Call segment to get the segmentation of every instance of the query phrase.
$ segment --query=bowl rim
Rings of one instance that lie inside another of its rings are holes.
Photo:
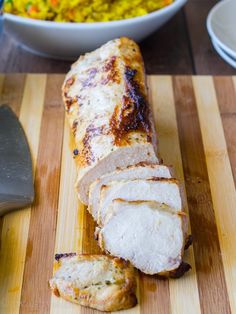
[[[188,0],[174,0],[174,2],[162,8],[142,16],[135,17],[127,19],[113,21],[101,22],[59,22],[43,20],[39,20],[20,16],[9,13],[4,13],[3,18],[9,21],[19,22],[23,24],[28,24],[32,25],[32,23],[35,25],[45,27],[54,28],[55,26],[58,28],[63,28],[72,29],[76,28],[89,29],[93,29],[96,27],[105,28],[111,26],[120,26],[123,24],[131,24],[145,21],[158,16],[163,16],[167,12],[171,10],[177,9],[184,5]]]
[[[210,11],[207,17],[206,24],[207,29],[210,36],[213,41],[221,47],[230,55],[235,58],[236,58],[236,51],[233,50],[229,47],[223,42],[218,38],[214,31],[212,26],[212,22],[214,18],[215,13],[219,10],[224,6],[226,5],[227,7],[228,3],[234,2],[231,0],[223,0],[225,1],[221,1],[215,4]]]
[[[213,38],[212,40],[212,44],[216,51],[224,61],[231,65],[232,67],[236,69],[236,61],[234,61],[235,59],[233,61],[233,57],[232,59],[228,54],[227,55],[224,51],[216,42]]]

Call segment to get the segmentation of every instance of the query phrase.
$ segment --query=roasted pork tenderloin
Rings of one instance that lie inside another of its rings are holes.
[[[156,154],[156,136],[151,109],[148,103],[143,60],[138,45],[128,38],[120,38],[109,42],[98,49],[81,57],[73,65],[66,77],[62,89],[63,98],[68,119],[74,139],[75,147],[73,151],[77,166],[78,175],[77,184],[79,198],[84,204],[88,204],[88,193],[90,184],[103,175],[116,170],[119,167],[134,165],[140,162],[159,163]]]
[[[157,141],[151,108],[148,103],[143,60],[138,45],[128,38],[119,38],[111,41],[96,50],[81,57],[73,65],[65,80],[62,88],[63,98],[73,140],[73,156],[76,162],[78,175],[76,184],[79,198],[83,204],[89,205],[88,209],[98,224],[97,234],[100,247],[107,253],[128,261],[138,269],[148,274],[157,274],[172,277],[178,277],[189,269],[189,265],[182,262],[187,232],[187,218],[182,206],[180,189],[178,181],[173,178],[169,167],[162,164],[157,154]],[[92,264],[96,274],[96,266],[100,261],[95,260]],[[125,308],[126,300],[120,308]],[[132,298],[127,301],[130,306],[131,302]],[[78,303],[83,304],[79,298]],[[87,257],[93,258],[93,255]]]

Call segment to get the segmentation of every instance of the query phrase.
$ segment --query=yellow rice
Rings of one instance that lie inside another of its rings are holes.
[[[145,1],[139,0],[30,0],[4,0],[4,11],[10,13],[22,16],[36,19],[49,20],[60,22],[98,22],[111,21],[125,19],[144,15],[164,7],[172,3],[175,0],[149,0]]]

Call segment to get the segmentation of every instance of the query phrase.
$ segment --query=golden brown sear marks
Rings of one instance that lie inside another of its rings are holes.
[[[148,106],[143,63],[141,54],[139,48],[134,42],[127,38],[122,38],[110,42],[94,52],[86,55],[73,64],[71,71],[67,76],[62,89],[65,106],[71,129],[74,137],[73,156],[77,164],[78,168],[90,167],[122,146],[133,146],[152,143],[152,132],[150,122],[150,111]],[[103,150],[101,146],[103,140],[105,144]]]
[[[87,76],[85,80],[81,80],[82,89],[83,88],[89,88],[96,87],[97,84],[96,83],[95,79],[97,72],[98,74],[98,69],[95,67],[91,67],[93,68],[88,69],[86,75],[87,73]]]
[[[65,100],[65,108],[67,112],[69,112],[71,107],[73,103],[77,102],[77,98],[76,97],[72,97],[68,95],[68,93],[70,89],[70,87],[74,84],[75,80],[75,76],[74,75],[72,76],[68,79],[66,80],[63,91],[63,95]]]
[[[110,120],[110,125],[111,131],[114,136],[114,141],[117,146],[121,145],[128,144],[128,136],[127,136],[130,132],[137,131],[143,132],[145,136],[147,133],[147,141],[151,143],[151,127],[149,118],[150,114],[149,106],[146,98],[140,90],[139,83],[135,80],[135,76],[138,71],[127,66],[125,73],[125,78],[126,92],[123,97],[123,101],[121,105],[117,105]]]
[[[94,137],[107,134],[107,132],[104,125],[100,126],[101,127],[96,127],[92,124],[86,128],[86,130],[85,135],[82,141],[83,147],[80,153],[80,156],[79,165],[82,165],[81,166],[86,164],[89,165],[93,162],[95,162],[95,157],[93,153],[93,151],[91,147],[91,141]]]
[[[111,82],[119,84],[120,82],[120,77],[119,72],[117,66],[117,60],[116,56],[111,56],[113,57],[109,58],[105,64],[102,69],[102,72],[104,72],[104,76],[103,74],[101,81],[101,84],[104,85],[109,84],[107,83]]]
[[[177,269],[174,270],[169,272],[167,276],[169,278],[179,278],[181,277],[193,267],[187,263],[182,261],[180,265]]]

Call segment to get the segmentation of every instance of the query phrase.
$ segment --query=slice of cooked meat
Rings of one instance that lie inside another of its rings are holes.
[[[90,185],[89,194],[89,211],[93,216],[96,221],[98,218],[98,211],[100,199],[100,195],[102,186],[107,184],[113,181],[127,180],[142,179],[146,179],[154,177],[171,178],[170,168],[166,166],[157,164],[140,163],[140,164],[133,166],[116,170],[116,171],[107,174],[98,179]]]
[[[129,201],[156,201],[160,203],[163,203],[171,207],[177,211],[182,211],[182,204],[179,186],[177,179],[153,178],[151,179],[142,179],[117,181],[113,181],[103,186],[101,190],[101,195],[98,213],[98,224],[101,225],[103,224],[106,217],[109,212],[110,205],[114,199],[123,199]]]
[[[73,253],[71,254],[60,254],[55,256],[56,260],[54,264],[54,276],[49,282],[50,287],[56,296],[60,296],[66,300],[102,311],[115,311],[125,309],[127,309],[136,305],[137,301],[135,293],[136,289],[136,277],[134,268],[130,264],[130,263],[120,259],[104,255],[77,255]]]
[[[164,274],[179,268],[182,262],[182,256],[184,248],[187,226],[186,215],[182,212],[176,212],[176,210],[168,206],[155,202],[148,202],[144,201],[136,202],[128,202],[121,200],[114,200],[110,206],[110,210],[111,214],[102,228],[98,230],[98,241],[101,248],[113,255],[121,257],[131,262],[138,269],[147,274]]]
[[[83,203],[88,204],[88,195],[89,185],[96,179],[109,172],[115,171],[119,167],[124,167],[144,161],[154,163],[158,162],[155,152],[156,140],[151,110],[147,100],[147,91],[145,81],[144,66],[140,50],[136,43],[127,38],[120,38],[109,42],[100,48],[79,58],[73,65],[65,80],[62,90],[67,115],[74,139],[75,144],[74,155],[77,164],[78,174],[77,184],[79,197]]]

